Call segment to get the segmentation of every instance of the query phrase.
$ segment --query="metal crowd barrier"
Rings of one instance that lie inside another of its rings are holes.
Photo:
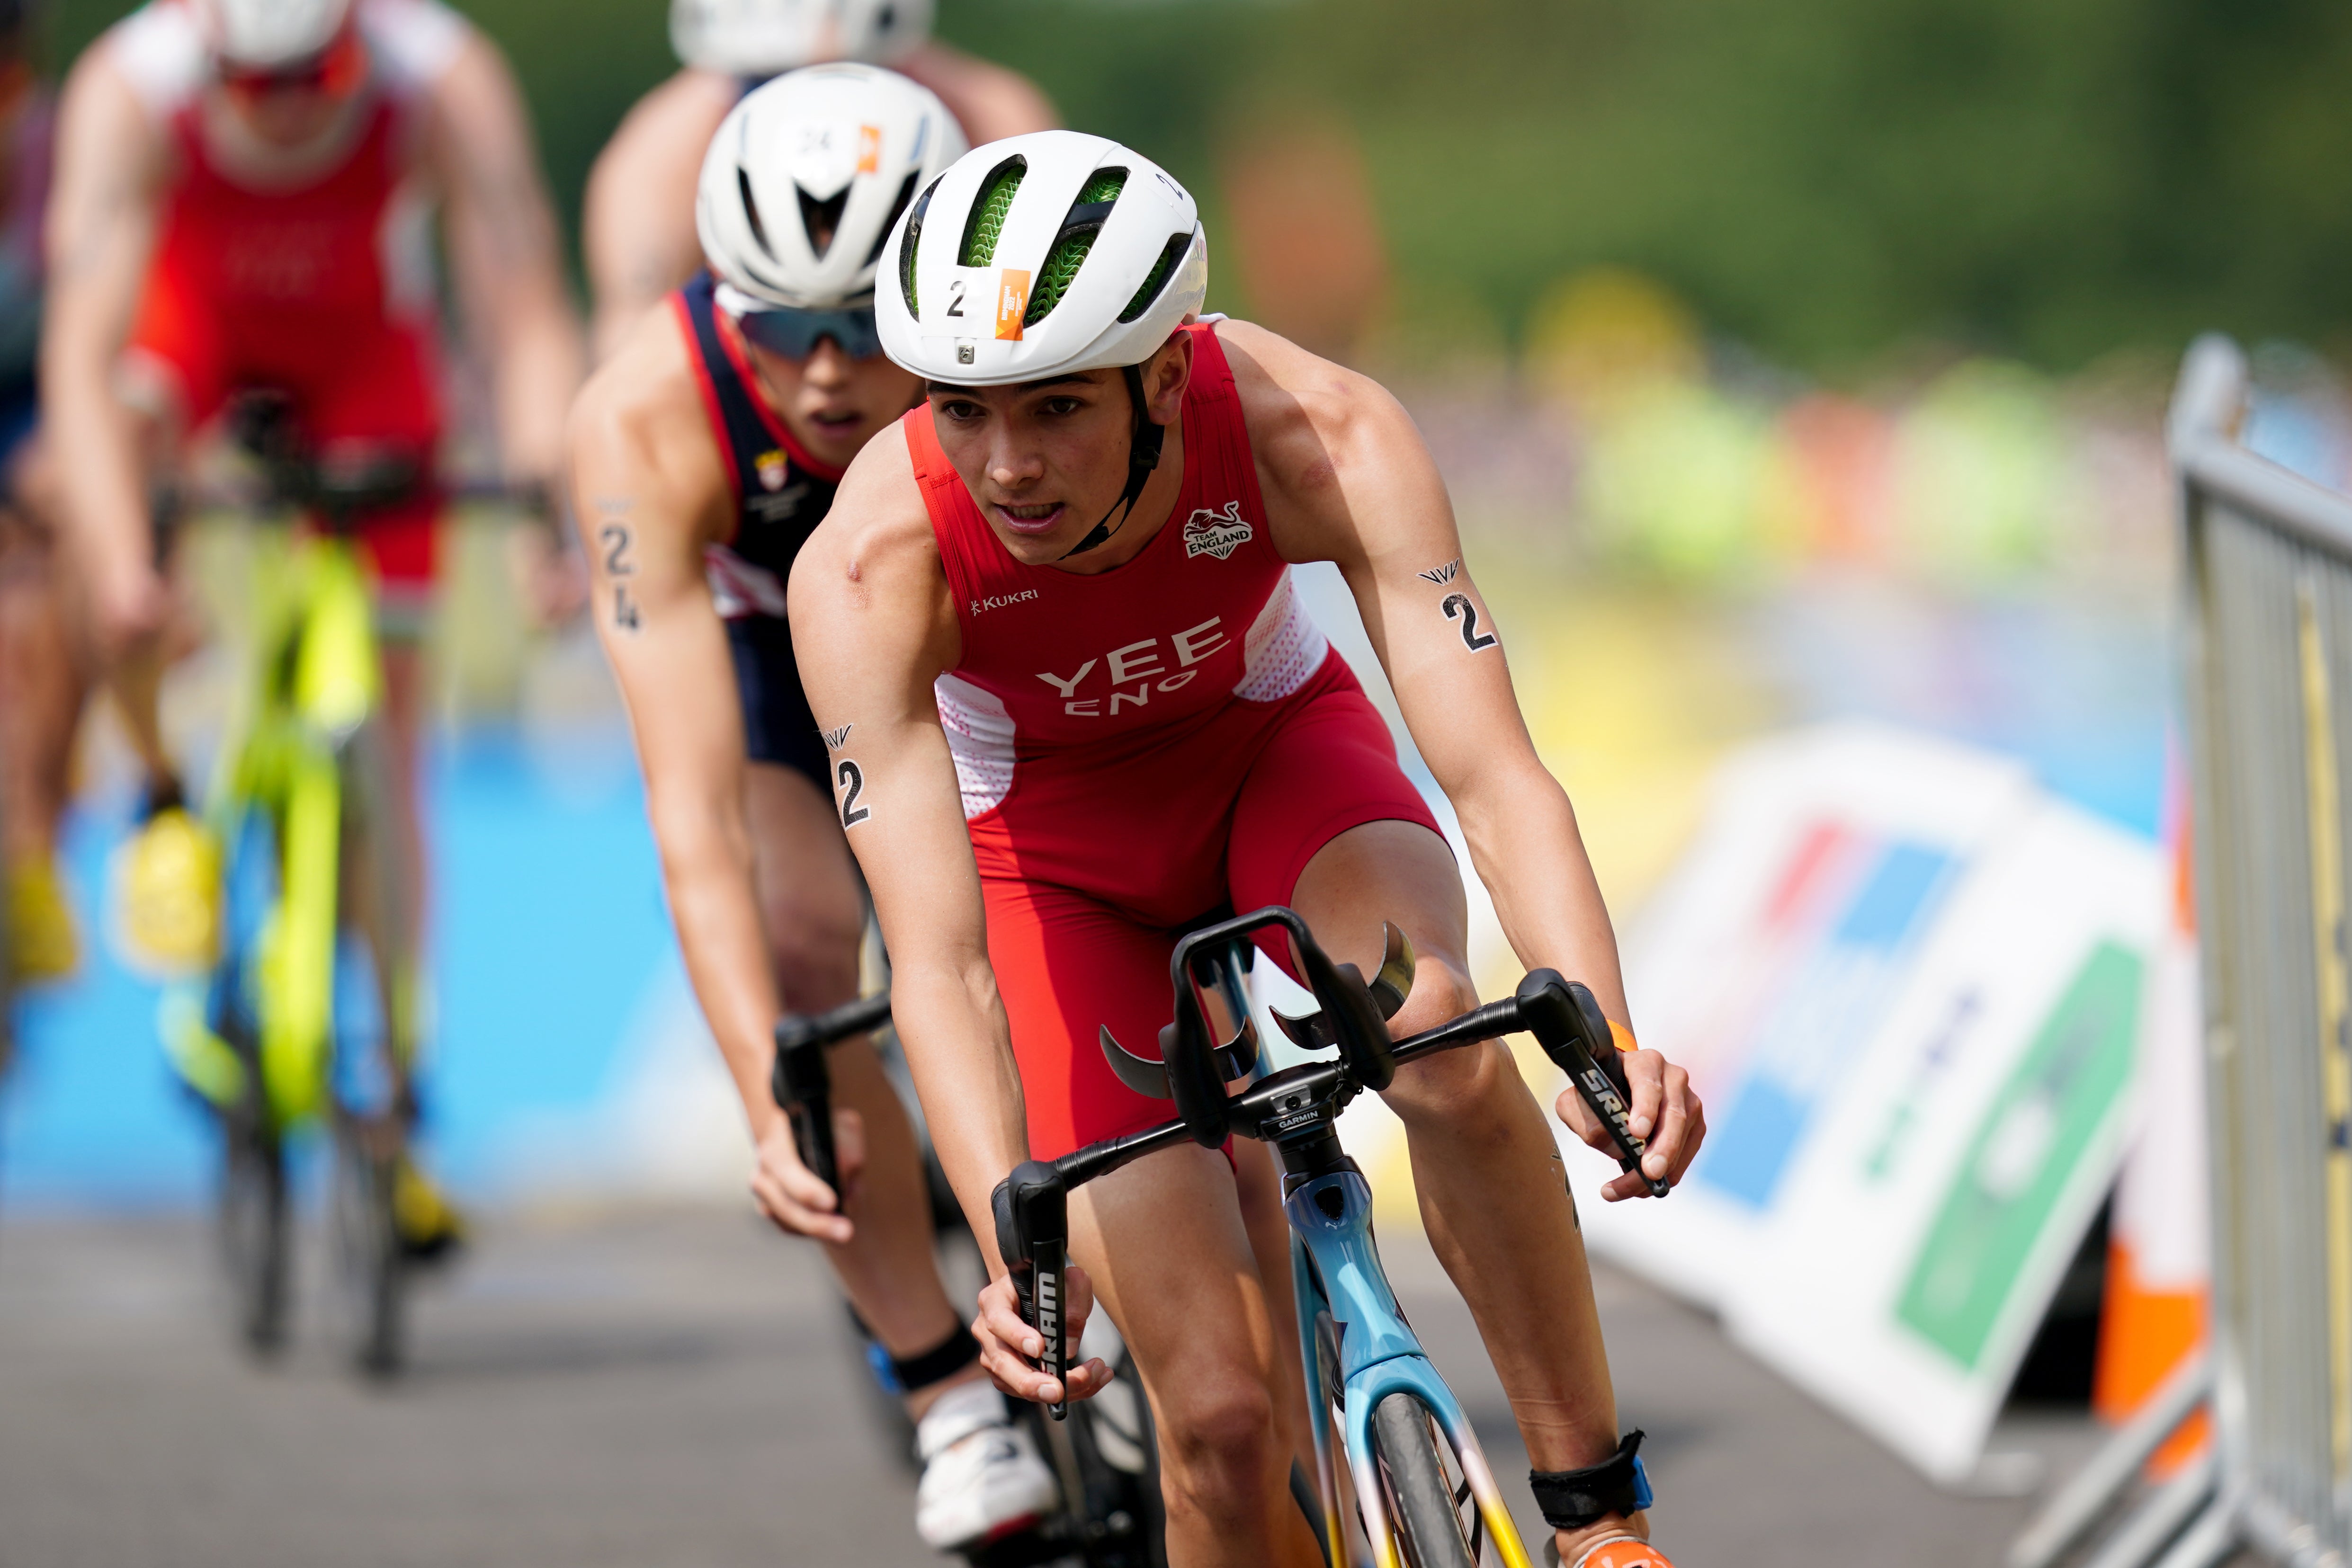
[[[2236,439],[2248,398],[2245,358],[2227,338],[2206,336],[2187,355],[2167,423],[2183,542],[2183,645],[2206,1054],[2214,1270],[2211,1346],[2053,1499],[2009,1552],[2010,1568],[2048,1568],[2092,1532],[2167,1434],[2209,1397],[2216,1422],[2213,1453],[2116,1520],[2087,1561],[2096,1568],[2209,1568],[2245,1547],[2292,1568],[2346,1568],[2352,1558],[2352,963],[2347,965],[2347,902],[2352,849],[2352,500],[2252,454]]]
[[[2233,438],[2246,399],[2245,360],[2231,342],[2210,336],[2193,345],[2177,390],[2168,434],[2180,490],[2185,571],[2185,661],[2204,1007],[2214,1241],[2213,1346],[2219,1490],[2206,1539],[2244,1542],[2294,1568],[2342,1568],[2352,1551],[2352,1040],[2345,912],[2352,783],[2352,501],[2252,455]]]

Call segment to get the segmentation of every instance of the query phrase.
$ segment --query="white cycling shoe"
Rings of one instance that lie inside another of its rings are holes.
[[[917,1448],[924,1465],[917,1493],[916,1525],[925,1543],[944,1552],[970,1546],[1023,1529],[1054,1511],[1060,1500],[1056,1477],[1037,1452],[1028,1433],[1011,1425],[1004,1396],[988,1381],[971,1381],[950,1387],[935,1401],[917,1427]]]

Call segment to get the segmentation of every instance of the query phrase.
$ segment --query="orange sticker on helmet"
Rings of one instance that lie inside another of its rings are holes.
[[[1024,269],[1005,268],[1000,271],[995,335],[999,340],[1020,340],[1023,335],[1023,321],[1030,292],[1031,273]]]
[[[878,172],[882,144],[882,128],[873,125],[862,125],[860,129],[860,149],[856,170],[860,175]]]

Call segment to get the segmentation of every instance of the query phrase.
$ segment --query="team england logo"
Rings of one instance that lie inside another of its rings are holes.
[[[772,492],[780,490],[785,482],[789,465],[782,450],[772,449],[759,454],[755,458],[755,469],[762,488]]]
[[[1236,549],[1255,537],[1251,525],[1241,517],[1239,500],[1229,501],[1221,512],[1203,507],[1195,511],[1183,527],[1183,537],[1188,559],[1205,554],[1221,560],[1228,559]]]

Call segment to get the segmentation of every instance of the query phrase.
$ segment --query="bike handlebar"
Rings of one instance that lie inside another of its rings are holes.
[[[1051,1162],[1026,1160],[1001,1183],[992,1197],[1000,1253],[1021,1297],[1024,1314],[1045,1343],[1039,1368],[1059,1381],[1066,1367],[1066,1197],[1069,1190],[1150,1154],[1191,1141],[1216,1148],[1231,1133],[1276,1143],[1326,1124],[1363,1088],[1387,1088],[1400,1064],[1515,1031],[1531,1033],[1608,1132],[1623,1171],[1638,1171],[1646,1146],[1630,1127],[1630,1087],[1606,1019],[1589,988],[1546,968],[1529,972],[1510,999],[1487,1004],[1402,1040],[1390,1041],[1381,1007],[1353,965],[1332,965],[1293,910],[1270,906],[1187,935],[1171,958],[1177,1019],[1161,1032],[1166,1084],[1180,1114],[1160,1126],[1091,1144]],[[1297,947],[1300,972],[1323,1008],[1309,1033],[1331,1038],[1339,1056],[1288,1067],[1229,1095],[1217,1070],[1238,1058],[1234,1046],[1255,1038],[1246,1019],[1232,1043],[1214,1045],[1194,987],[1202,977],[1193,960],[1206,945],[1234,942],[1270,925],[1286,929]],[[1106,1055],[1128,1055],[1106,1030],[1101,1036]],[[1667,1181],[1643,1176],[1653,1197],[1668,1196]],[[1056,1420],[1066,1414],[1066,1403],[1047,1406]]]
[[[774,1025],[775,1056],[771,1077],[771,1094],[788,1117],[801,1161],[838,1195],[840,1188],[837,1154],[831,1118],[829,1069],[824,1054],[826,1047],[875,1030],[889,1020],[892,1007],[887,991],[814,1015],[783,1015]]]
[[[540,516],[553,516],[558,499],[546,484],[474,477],[432,480],[414,465],[390,462],[378,470],[294,479],[268,474],[252,482],[173,482],[162,491],[165,505],[175,510],[226,509],[261,514],[288,507],[313,512],[331,532],[354,526],[371,513],[407,502],[429,486],[435,499],[446,506],[473,505],[508,506]]]

